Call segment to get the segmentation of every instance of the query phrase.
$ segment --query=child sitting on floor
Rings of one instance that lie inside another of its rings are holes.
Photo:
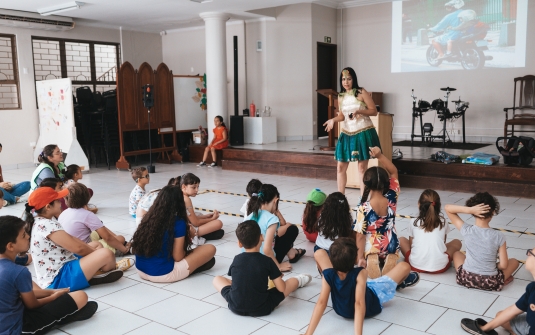
[[[62,212],[58,220],[68,234],[77,238],[86,243],[96,242],[102,246],[111,250],[117,256],[122,256],[130,251],[130,243],[126,243],[123,236],[115,234],[103,225],[102,221],[94,214],[86,209],[90,197],[87,187],[80,183],[73,183],[68,187],[69,193],[67,197],[67,201],[69,208]]]
[[[295,249],[293,245],[299,233],[297,226],[291,224],[287,224],[280,229],[281,224],[279,219],[275,214],[278,210],[279,193],[276,187],[270,184],[263,184],[259,192],[250,199],[245,220],[252,220],[256,221],[260,228],[266,242],[262,244],[260,252],[273,259],[281,271],[290,271],[291,267],[290,263],[295,263],[306,253],[306,249]],[[289,263],[283,261],[287,255]]]
[[[74,183],[76,183],[80,180],[83,179],[83,176],[81,167],[75,164],[70,164],[72,165],[67,166],[64,177],[66,187]],[[87,207],[87,209],[95,214],[98,212],[98,208],[94,205],[88,203]],[[88,191],[91,199],[94,193],[92,189],[88,187]],[[67,208],[63,208],[64,211]]]
[[[49,288],[53,289],[68,288],[72,291],[80,290],[89,286],[117,281],[124,275],[122,270],[117,268],[114,255],[110,250],[103,248],[96,250],[78,239],[66,233],[55,217],[61,213],[61,207],[58,200],[66,196],[69,191],[65,190],[58,192],[48,187],[39,187],[29,197],[25,213],[26,221],[30,228],[31,244],[31,253],[33,257],[37,283],[42,289]],[[75,254],[81,256],[79,259]]]
[[[311,275],[301,274],[284,281],[277,265],[271,258],[260,253],[261,246],[264,240],[259,225],[254,221],[248,220],[239,224],[236,230],[239,248],[245,248],[245,252],[235,256],[227,274],[232,277],[232,281],[222,276],[215,277],[212,284],[222,295],[228,303],[229,309],[236,314],[244,316],[263,316],[268,315],[293,291],[308,284],[312,279]],[[270,278],[276,287],[268,289],[268,282]]]
[[[302,228],[305,235],[307,239],[311,242],[315,243],[318,235],[317,227],[317,223],[324,203],[327,197],[325,193],[320,190],[321,189],[316,188],[310,192],[307,197],[307,201],[302,220]]]
[[[449,218],[464,238],[464,244],[466,248],[466,257],[462,252],[458,251],[452,256],[456,270],[456,280],[458,284],[466,287],[492,291],[501,291],[505,285],[511,282],[514,278],[512,275],[520,263],[514,258],[508,259],[505,236],[500,232],[492,229],[489,224],[492,219],[499,211],[500,206],[498,200],[487,192],[480,192],[466,201],[466,206],[452,205],[446,205],[445,210]],[[472,214],[475,219],[475,225],[464,223],[457,213]],[[495,263],[498,254],[499,263]]]
[[[366,268],[371,279],[378,278],[388,273],[396,264],[399,258],[398,254],[399,246],[395,225],[395,220],[398,195],[400,191],[397,169],[390,160],[383,155],[379,147],[374,147],[369,149],[371,157],[376,158],[384,168],[378,166],[368,168],[363,177],[364,190],[361,202],[358,208],[356,222],[354,229],[357,233],[358,265]],[[380,262],[384,261],[384,265],[381,271]]]
[[[449,268],[453,259],[453,254],[461,249],[461,240],[455,239],[447,243],[446,242],[447,235],[449,231],[449,226],[441,212],[441,205],[440,198],[437,192],[430,189],[426,189],[422,193],[418,201],[419,213],[418,217],[409,224],[408,231],[409,239],[400,236],[400,248],[405,258],[405,261],[410,264],[413,271],[428,273],[443,273]]]
[[[219,220],[219,214],[217,210],[209,214],[197,214],[194,210],[191,198],[196,196],[199,190],[200,180],[197,176],[191,173],[187,173],[175,179],[175,185],[179,185],[183,193],[187,211],[188,219],[194,232],[193,237],[193,241],[194,245],[203,245],[205,240],[217,240],[222,238],[224,234],[224,230],[222,228],[223,224],[221,220]]]
[[[510,334],[523,335],[531,335],[535,329],[535,282],[532,282],[527,285],[525,292],[516,303],[510,306],[504,310],[497,313],[495,319],[488,322],[480,318],[474,320],[466,318],[461,320],[461,327],[471,334],[498,334],[493,329],[501,326],[507,330]],[[525,269],[529,271],[534,279],[535,277],[535,249],[527,249],[526,254]]]
[[[99,305],[95,302],[88,302],[87,293],[80,291],[70,293],[68,288],[56,290],[44,290],[33,287],[31,273],[24,267],[14,263],[16,255],[27,251],[30,246],[30,240],[25,228],[25,222],[14,216],[2,216],[0,222],[0,334],[44,334],[58,324],[63,325],[75,321],[88,320],[96,311]]]
[[[332,264],[330,262],[328,257],[321,257],[321,255],[325,255],[325,253],[319,253],[316,255],[317,250],[323,250],[329,253],[329,249],[335,240],[342,237],[350,237],[355,239],[355,234],[352,228],[353,219],[350,211],[350,207],[345,195],[340,192],[334,192],[327,197],[317,225],[318,236],[314,248],[314,256],[320,272],[325,268],[332,268]]]
[[[139,202],[141,198],[145,195],[146,191],[145,192],[145,187],[150,181],[150,177],[149,173],[145,167],[140,167],[132,170],[131,174],[133,179],[137,184],[131,192],[129,199],[129,214],[134,218],[136,218],[136,210]]]
[[[366,270],[362,267],[354,267],[357,251],[354,239],[343,237],[336,240],[330,247],[330,257],[323,248],[315,253],[322,253],[321,257],[329,257],[333,267],[323,269],[323,275],[321,292],[313,312],[306,334],[309,335],[314,333],[327,306],[329,295],[331,296],[333,308],[337,314],[345,318],[354,319],[355,334],[362,335],[364,318],[374,316],[381,313],[384,303],[390,300],[394,297],[396,290],[416,285],[419,280],[419,275],[415,272],[410,272],[409,263],[401,262],[397,264],[385,276],[367,281],[368,275]]]

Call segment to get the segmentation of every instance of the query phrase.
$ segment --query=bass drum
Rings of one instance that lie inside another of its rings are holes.
[[[432,101],[431,108],[434,110],[440,110],[444,109],[445,106],[444,101],[443,101],[440,99],[436,99]]]
[[[431,105],[428,101],[420,100],[419,99],[418,105],[418,109],[422,111],[423,112],[427,112],[430,108],[431,110]]]

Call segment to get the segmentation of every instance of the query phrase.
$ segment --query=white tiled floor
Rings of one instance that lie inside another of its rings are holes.
[[[91,320],[67,325],[53,331],[52,335],[71,334],[75,335],[104,334],[116,335],[123,334],[196,334],[273,334],[292,335],[302,333],[306,330],[321,284],[312,255],[312,245],[301,233],[295,244],[308,250],[306,256],[295,264],[289,276],[298,273],[310,273],[315,277],[311,285],[295,292],[269,316],[258,318],[240,317],[229,311],[224,300],[211,285],[213,276],[226,274],[233,257],[239,252],[234,231],[241,218],[221,215],[227,235],[221,240],[212,242],[217,248],[216,265],[210,270],[173,284],[153,284],[140,279],[135,268],[128,270],[119,282],[86,289],[90,299],[98,301],[100,310]],[[492,318],[496,312],[515,302],[523,292],[527,283],[532,280],[531,276],[522,266],[515,274],[516,280],[501,292],[486,292],[466,289],[456,284],[453,269],[439,275],[423,275],[418,286],[400,292],[392,301],[387,303],[382,313],[364,322],[364,334],[371,335],[465,334],[459,325],[462,317],[477,317]],[[223,171],[219,168],[200,168],[191,163],[156,166],[157,173],[153,174],[148,189],[163,187],[171,177],[191,171],[201,178],[201,188],[244,193],[247,182],[253,177],[277,186],[283,199],[303,201],[310,189],[318,187],[329,193],[336,190],[335,182],[329,181],[228,171]],[[82,181],[96,192],[91,202],[99,207],[98,215],[108,227],[120,234],[131,237],[135,230],[135,222],[127,213],[128,195],[134,184],[128,171],[93,169]],[[491,225],[509,229],[535,232],[532,216],[535,211],[535,199],[524,199],[500,197],[503,212],[492,221]],[[237,213],[246,198],[206,192],[193,199],[194,206]],[[353,322],[335,314],[330,303],[316,333],[321,334],[353,334]],[[525,259],[525,249],[535,247],[535,237],[506,232],[509,256]],[[399,214],[414,215],[420,190],[404,188],[401,192],[398,208]],[[299,223],[303,210],[303,205],[281,202],[281,211],[289,222]],[[6,179],[13,182],[29,179],[32,169],[3,171]],[[442,203],[463,203],[470,194],[441,191]],[[24,205],[19,204],[2,209],[1,215],[20,215]],[[399,219],[396,223],[399,236],[406,235],[408,219]],[[359,197],[359,190],[348,190],[347,195],[352,206]],[[460,238],[459,232],[453,229],[448,238]],[[504,329],[499,329],[499,334],[505,334]]]

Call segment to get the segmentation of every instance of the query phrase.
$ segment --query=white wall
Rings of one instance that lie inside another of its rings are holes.
[[[77,25],[73,30],[64,32],[55,32],[40,30],[2,27],[2,33],[16,35],[20,86],[20,94],[22,109],[16,110],[0,110],[0,122],[2,129],[0,136],[0,142],[3,146],[3,150],[0,156],[0,162],[4,170],[25,166],[33,162],[32,154],[33,150],[30,146],[30,142],[36,142],[38,138],[38,113],[36,102],[33,61],[31,36],[87,40],[120,43],[120,29],[106,29],[82,26]],[[123,61],[132,61],[134,66],[138,66],[146,58],[152,66],[157,66],[162,60],[161,37],[157,34],[152,34],[123,31],[123,35],[129,36],[123,39]],[[23,69],[27,69],[27,74],[23,74]]]
[[[439,88],[449,86],[458,89],[450,95],[450,100],[457,100],[460,94],[462,100],[470,102],[470,108],[466,111],[467,141],[487,141],[494,142],[497,136],[503,136],[504,108],[513,105],[513,78],[535,73],[535,19],[535,1],[529,1],[528,15],[526,68],[500,69],[485,69],[477,71],[458,70],[435,72],[391,73],[390,61],[392,25],[392,3],[358,7],[343,10],[343,40],[340,41],[343,47],[344,66],[352,66],[357,73],[359,84],[369,91],[384,92],[383,104],[384,111],[395,114],[394,136],[398,138],[410,138],[411,126],[411,110],[412,106],[411,89],[415,88],[415,95],[430,102],[445,95]],[[428,112],[423,121],[433,123],[435,112]],[[441,128],[441,123],[436,119],[434,129]],[[459,119],[455,127],[460,130],[461,124]],[[460,134],[454,139],[459,140]]]

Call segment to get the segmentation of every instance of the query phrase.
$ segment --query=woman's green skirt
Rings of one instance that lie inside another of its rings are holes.
[[[340,134],[335,151],[335,160],[342,162],[359,161],[368,160],[371,158],[369,154],[369,147],[380,147],[379,139],[375,128],[371,128],[353,135],[348,135],[342,132]]]

